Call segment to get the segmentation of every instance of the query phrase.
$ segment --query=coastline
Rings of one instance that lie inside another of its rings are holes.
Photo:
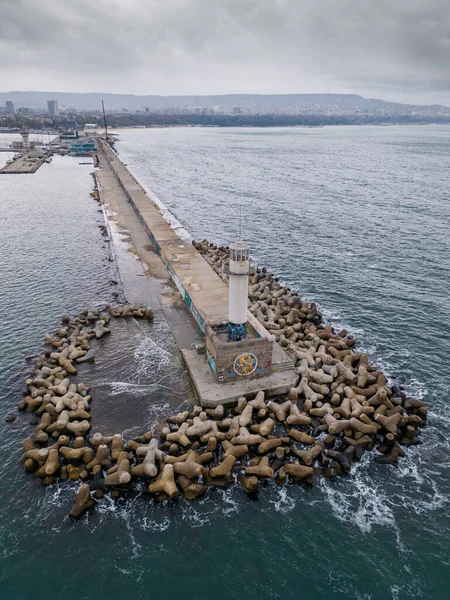
[[[243,129],[247,128],[252,129],[311,129],[315,130],[322,129],[329,129],[335,127],[340,129],[345,127],[352,128],[379,127],[397,127],[395,126],[407,127],[418,126],[422,127],[445,126],[450,127],[450,122],[441,122],[437,121],[427,122],[407,122],[396,121],[392,122],[368,123],[327,123],[315,125],[291,124],[271,124],[267,125],[255,124],[226,124],[222,125],[188,124],[172,124],[132,125],[116,125],[111,128],[111,132],[114,133],[124,130],[136,131],[140,130],[165,129],[188,129],[192,128],[199,129]]]

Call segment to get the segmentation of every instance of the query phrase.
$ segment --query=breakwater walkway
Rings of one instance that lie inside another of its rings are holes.
[[[119,183],[146,233],[164,264],[182,296],[188,304],[201,331],[205,331],[206,325],[216,326],[228,322],[228,286],[222,281],[189,241],[182,240],[162,215],[160,209],[148,196],[142,187],[133,177],[125,166],[107,144],[101,140],[102,149],[107,160]]]
[[[94,173],[100,200],[104,209],[106,221],[108,225],[114,259],[118,268],[117,277],[120,281],[127,301],[135,304],[143,300],[151,305],[155,315],[160,314],[168,323],[179,349],[190,348],[192,344],[201,342],[201,336],[197,326],[186,305],[172,285],[170,275],[152,245],[137,216],[104,153],[100,151],[96,155],[100,169]]]
[[[272,360],[274,372],[263,380],[249,379],[224,385],[216,382],[203,355],[198,355],[192,347],[193,343],[202,340],[207,327],[221,327],[228,323],[228,286],[215,272],[189,240],[182,239],[162,214],[160,209],[150,198],[114,152],[104,140],[98,139],[100,165],[102,169],[96,176],[100,189],[100,198],[109,206],[111,197],[126,224],[125,228],[131,232],[142,261],[149,266],[150,272],[154,269],[161,275],[162,264],[170,276],[190,313],[190,318],[186,320],[186,311],[180,313],[179,307],[165,306],[166,298],[162,293],[156,293],[159,302],[168,313],[168,321],[191,376],[198,397],[202,404],[212,406],[219,404],[234,402],[241,396],[263,390],[274,395],[285,393],[293,386],[296,378],[291,361],[278,344],[274,344]],[[249,311],[248,319],[260,338],[271,336]],[[142,301],[142,297],[131,300]]]

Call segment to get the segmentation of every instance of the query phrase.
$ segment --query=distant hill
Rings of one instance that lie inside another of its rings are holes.
[[[147,108],[154,110],[172,108],[202,108],[214,106],[271,107],[278,109],[298,104],[314,104],[318,103],[347,106],[363,105],[365,100],[361,96],[341,94],[299,94],[273,95],[239,94],[200,96],[161,96],[157,95],[141,96],[128,94],[74,93],[22,91],[13,91],[0,94],[0,103],[10,100],[20,106],[32,108],[46,108],[48,99],[57,100],[59,104],[73,107],[79,110],[92,110],[101,108],[101,101],[104,100],[106,106],[110,109],[122,109],[135,110]]]
[[[403,104],[374,99],[367,99],[355,94],[275,94],[271,95],[245,94],[183,96],[163,96],[155,95],[141,96],[129,94],[74,93],[23,91],[0,92],[0,104],[4,104],[8,100],[14,102],[15,106],[37,109],[46,109],[48,99],[57,100],[61,108],[72,108],[89,111],[101,109],[101,101],[104,100],[107,109],[132,111],[149,109],[150,111],[185,110],[216,107],[223,111],[231,111],[235,106],[245,111],[267,113],[283,111],[315,112],[328,111],[348,113],[370,111],[387,111],[392,114],[398,114],[415,111],[440,114],[450,114],[450,108],[438,106],[420,106]]]

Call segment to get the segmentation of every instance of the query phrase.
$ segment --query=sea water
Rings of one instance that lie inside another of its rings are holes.
[[[77,523],[65,517],[78,487],[72,482],[45,488],[16,465],[22,440],[30,433],[29,417],[20,415],[12,424],[0,422],[0,590],[2,597],[28,600],[50,595],[55,598],[209,598],[443,599],[448,597],[450,517],[449,387],[450,319],[449,280],[450,273],[449,128],[444,126],[394,126],[390,127],[357,127],[249,129],[181,128],[119,131],[118,153],[135,175],[177,218],[194,238],[226,243],[235,240],[240,226],[254,256],[304,297],[317,302],[328,319],[357,335],[360,348],[390,376],[404,382],[410,395],[429,401],[429,423],[422,433],[423,445],[411,447],[396,466],[378,465],[369,452],[345,479],[319,480],[314,487],[264,485],[256,502],[237,488],[210,491],[200,500],[156,507],[142,489],[117,503],[106,499]],[[55,329],[60,314],[114,300],[108,245],[97,228],[104,218],[88,194],[92,186],[88,166],[79,166],[77,159],[56,157],[34,175],[0,177],[1,263],[0,307],[1,311],[0,396],[3,416],[15,411],[31,362],[25,358],[40,351],[43,333]],[[184,396],[169,394],[182,369],[163,323],[140,333],[131,323],[121,348],[104,348],[104,366],[91,372],[100,418],[106,418],[108,402],[117,407],[129,399],[146,426]],[[137,366],[131,373],[123,360],[129,354]],[[118,427],[121,417],[113,411],[111,426]]]

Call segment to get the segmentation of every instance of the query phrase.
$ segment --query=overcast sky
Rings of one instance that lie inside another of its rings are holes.
[[[351,92],[394,101],[450,104],[450,0],[0,0],[0,91],[25,90],[104,92],[169,95],[176,94]]]

